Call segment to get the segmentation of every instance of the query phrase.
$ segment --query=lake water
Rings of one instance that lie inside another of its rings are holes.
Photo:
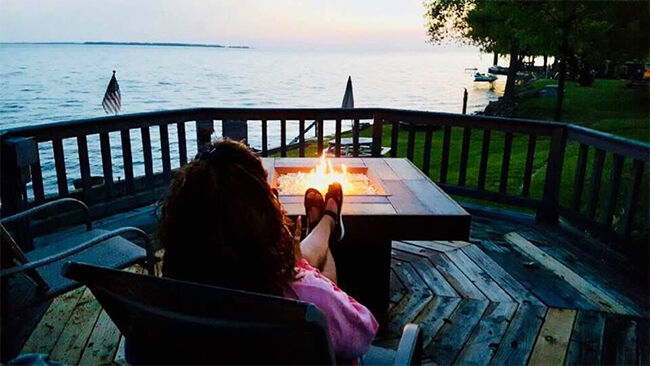
[[[403,52],[387,52],[280,51],[259,49],[76,45],[32,45],[0,44],[0,129],[106,115],[100,105],[112,71],[116,69],[122,97],[122,113],[130,113],[192,107],[340,107],[348,75],[352,77],[356,107],[386,107],[461,113],[463,87],[469,91],[468,113],[479,111],[501,94],[505,80],[498,80],[492,90],[486,83],[473,83],[472,73],[464,69],[475,67],[484,73],[491,64],[492,56],[469,51],[456,51],[433,48],[429,51]],[[46,146],[40,146],[46,192],[54,192],[56,188],[51,150]],[[76,144],[75,139],[66,139],[65,147],[67,158],[66,165],[70,181],[79,176],[75,154]],[[92,174],[101,175],[101,160],[97,142],[90,138],[89,145]],[[136,136],[133,136],[135,172],[140,174],[143,168]],[[116,142],[113,161],[116,178],[120,175],[120,149]],[[249,139],[252,146],[259,146],[259,131],[249,126]],[[269,141],[271,147],[279,145],[279,133],[270,132]],[[287,139],[292,139],[297,133],[297,126],[288,123]],[[158,136],[152,133],[152,145],[156,146]],[[119,134],[110,138],[119,141]],[[158,160],[155,169],[161,169]]]

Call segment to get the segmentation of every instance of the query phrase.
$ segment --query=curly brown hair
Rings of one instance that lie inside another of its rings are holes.
[[[194,160],[179,169],[172,181],[168,191],[162,202],[162,218],[159,224],[158,239],[165,251],[163,269],[163,274],[168,277],[213,285],[279,295],[295,277],[295,257],[294,240],[281,206],[267,182],[267,174],[260,159],[244,144],[230,140],[222,140],[211,145]]]

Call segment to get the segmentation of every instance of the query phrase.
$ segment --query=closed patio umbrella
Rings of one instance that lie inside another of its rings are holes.
[[[354,108],[354,101],[352,83],[351,78],[349,75],[347,82],[346,88],[343,99],[341,108]]]

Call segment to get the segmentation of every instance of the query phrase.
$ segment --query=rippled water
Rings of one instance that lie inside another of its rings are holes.
[[[489,101],[497,99],[505,80],[496,81],[494,91],[485,84],[474,83],[471,74],[464,68],[476,67],[485,72],[493,57],[474,52],[433,49],[423,52],[352,52],[282,51],[250,49],[69,45],[15,45],[1,44],[0,49],[0,129],[105,115],[101,101],[112,71],[116,69],[122,95],[122,113],[129,113],[191,107],[340,107],[348,75],[352,76],[356,107],[385,107],[450,112],[461,112],[463,87],[469,91],[468,112],[482,110]],[[51,146],[40,144],[46,192],[56,191]],[[79,175],[75,139],[66,139],[65,143],[66,163],[70,182]],[[92,175],[101,175],[101,159],[96,135],[88,138]],[[119,148],[119,134],[111,134],[114,170],[116,178],[121,175],[121,152]],[[132,133],[136,176],[143,170],[139,137]],[[160,170],[159,141],[155,129],[151,129],[154,149],[155,170]],[[251,146],[259,146],[259,128],[248,127]],[[279,131],[269,131],[269,145],[279,145]],[[296,136],[297,126],[288,123],[287,139]],[[172,158],[178,149],[171,138]],[[169,136],[175,136],[176,131],[172,129]],[[192,133],[188,123],[188,137]]]

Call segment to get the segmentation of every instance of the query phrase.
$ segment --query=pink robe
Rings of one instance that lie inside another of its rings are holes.
[[[314,304],[326,317],[330,336],[336,356],[345,359],[354,359],[366,353],[370,347],[378,328],[378,324],[371,312],[364,306],[349,296],[302,258],[297,264],[298,275],[297,280],[291,283],[290,289],[285,291],[285,296]]]

